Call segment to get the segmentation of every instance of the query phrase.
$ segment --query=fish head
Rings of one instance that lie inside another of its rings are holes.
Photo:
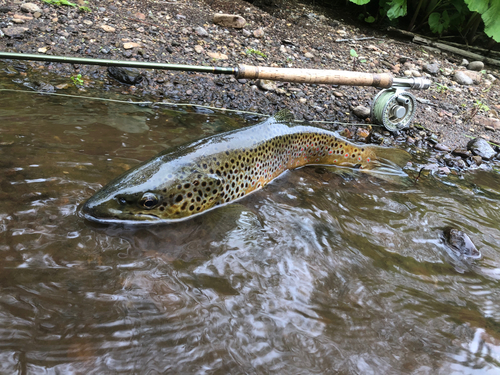
[[[160,166],[153,162],[139,166],[117,178],[111,182],[86,201],[82,208],[82,214],[88,220],[101,223],[119,223],[128,224],[173,222],[182,220],[211,208],[219,203],[219,195],[222,190],[221,181],[218,175],[208,174],[190,166],[170,169],[166,166]]]

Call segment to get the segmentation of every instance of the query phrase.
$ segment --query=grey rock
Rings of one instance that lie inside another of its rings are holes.
[[[30,29],[22,27],[18,27],[10,26],[12,27],[5,28],[2,30],[6,36],[10,37],[11,38],[21,38],[23,37],[25,32],[29,30]]]
[[[0,38],[5,36],[4,35],[4,34],[2,30],[0,30]]]
[[[256,83],[259,88],[266,91],[272,91],[276,90],[277,87],[275,82],[274,81],[259,79]]]
[[[439,151],[442,151],[449,152],[452,150],[449,147],[440,143],[436,143],[434,146],[434,150],[435,149]]]
[[[473,80],[467,75],[462,71],[456,71],[454,75],[454,80],[458,83],[462,85],[471,85],[473,84]]]
[[[484,69],[484,63],[481,61],[473,61],[468,64],[467,69],[474,71],[480,71]]]
[[[202,37],[206,37],[210,35],[208,33],[203,27],[199,26],[200,27],[196,27],[195,30],[196,34]]]
[[[33,3],[25,3],[21,5],[20,9],[24,12],[29,13],[40,12],[42,11],[38,5]]]
[[[354,114],[358,117],[364,119],[370,117],[370,109],[366,107],[360,105],[358,106],[357,106],[352,109]]]
[[[430,64],[425,64],[423,68],[424,71],[428,73],[433,75],[437,75],[439,73],[440,65],[439,63],[434,63]]]
[[[244,29],[242,32],[245,37],[248,37],[252,35],[252,33],[248,30]]]
[[[469,61],[468,60],[464,58],[461,63],[460,66],[467,66],[469,65]]]
[[[467,149],[471,151],[473,155],[479,156],[485,160],[491,160],[496,154],[496,153],[489,143],[483,138],[478,137],[468,142]]]
[[[123,83],[133,85],[140,83],[143,79],[143,77],[138,69],[132,68],[112,67],[108,67],[108,74],[113,78]]]
[[[256,38],[262,38],[264,35],[264,30],[261,28],[259,28],[253,31],[253,36]]]

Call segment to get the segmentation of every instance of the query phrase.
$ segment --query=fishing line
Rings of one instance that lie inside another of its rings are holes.
[[[42,92],[28,90],[8,89],[0,89],[0,91],[26,93],[31,94],[48,95],[81,99],[101,101],[125,104],[142,105],[161,105],[177,107],[196,107],[219,111],[232,112],[240,114],[246,114],[263,117],[270,117],[270,115],[247,111],[229,109],[195,104],[184,103],[160,102],[146,101],[142,102],[128,101],[115,99],[101,98],[97,97],[58,93]],[[335,121],[329,121],[315,120],[311,121],[301,120],[292,120],[292,122],[301,123],[305,122],[312,123],[321,123],[336,124],[350,126],[365,126],[368,124],[347,123]],[[381,125],[371,124],[371,126],[383,126]]]

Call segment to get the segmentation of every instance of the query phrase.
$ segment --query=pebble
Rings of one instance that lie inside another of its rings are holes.
[[[358,105],[360,106],[357,106],[352,109],[354,114],[358,117],[364,119],[370,117],[370,109],[364,106]]]
[[[485,160],[491,160],[496,154],[496,153],[488,142],[482,138],[478,137],[468,142],[467,149],[471,151],[473,155],[479,156]]]
[[[140,43],[132,42],[127,42],[123,44],[123,48],[127,50],[130,49],[134,48],[138,48],[142,46]]]
[[[264,30],[261,28],[259,28],[253,31],[253,36],[256,38],[262,38],[264,35]]]
[[[216,13],[213,17],[213,21],[214,23],[224,27],[237,28],[243,28],[246,24],[246,20],[242,17],[238,15],[224,14],[220,14]]]
[[[437,75],[439,73],[440,65],[439,63],[431,63],[433,64],[428,63],[423,66],[423,70],[428,73],[433,75]]]
[[[228,59],[228,56],[222,53],[216,52],[207,52],[207,55],[212,58],[215,59],[225,60]]]
[[[307,52],[303,55],[307,58],[311,58],[310,59],[314,58],[314,55],[312,54],[313,53]]]
[[[208,37],[209,35],[209,33],[203,27],[199,26],[194,29],[197,35],[201,36],[202,37]]]
[[[259,79],[256,83],[259,88],[266,91],[275,91],[277,87],[275,81]]]
[[[438,151],[442,151],[449,152],[452,150],[449,147],[440,143],[436,143],[434,146],[434,150],[435,148]]]
[[[84,20],[83,23],[88,26],[92,26],[93,24],[93,22],[89,20]]]
[[[473,84],[473,80],[467,75],[463,72],[465,71],[456,71],[453,78],[458,83],[462,85],[471,85]]]
[[[285,46],[283,45],[281,45],[280,48],[280,52],[284,54],[287,54],[288,52]]]
[[[29,30],[28,28],[22,27],[18,27],[10,26],[12,27],[5,28],[2,30],[6,36],[10,37],[11,38],[22,38],[25,32]]]
[[[467,66],[467,69],[473,71],[480,71],[484,69],[484,63],[481,61],[472,61],[474,62],[470,62]]]
[[[462,72],[470,78],[471,78],[474,84],[478,84],[480,83],[482,78],[482,74],[480,72],[468,70],[466,70]]]
[[[469,65],[469,61],[468,60],[464,58],[461,63],[460,66],[467,66]]]
[[[194,48],[195,52],[199,54],[202,54],[200,53],[204,52],[204,48],[200,45],[195,45]]]
[[[252,35],[252,34],[249,30],[243,29],[243,30],[242,32],[245,37],[248,37]]]
[[[29,13],[40,12],[42,11],[40,7],[36,4],[32,3],[25,3],[21,5],[20,9],[24,12]]]
[[[114,27],[107,25],[104,24],[99,27],[106,32],[115,32],[116,29]]]

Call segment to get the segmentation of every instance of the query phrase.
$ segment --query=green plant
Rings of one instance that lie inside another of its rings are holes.
[[[77,74],[79,75],[73,76],[71,78],[72,82],[76,85],[74,86],[83,86],[84,82],[82,78],[81,74]]]
[[[478,100],[476,100],[474,104],[474,107],[477,108],[478,111],[481,111],[488,112],[490,109],[487,105]]]
[[[478,37],[477,33],[483,21],[485,34],[497,42],[500,42],[500,5],[500,1],[496,0],[350,0],[352,3],[363,6],[364,12],[359,16],[369,23],[386,18],[392,23],[405,22],[405,28],[409,30],[417,30],[423,27],[427,27],[434,33],[440,35],[446,32],[452,32],[457,36],[461,36],[467,43],[471,43]],[[379,16],[371,16],[375,11]],[[409,15],[412,15],[410,20]]]
[[[443,85],[439,83],[435,83],[436,87],[434,90],[440,93],[443,93],[445,92],[450,89],[445,85]]]
[[[67,0],[41,0],[44,2],[48,4],[53,5],[59,6],[64,5],[75,7],[77,6],[76,4],[72,3]]]
[[[244,52],[249,55],[251,54],[255,54],[264,58],[267,58],[267,56],[262,52],[258,50],[256,50],[252,48],[244,50],[246,51]]]
[[[79,10],[82,12],[86,12],[90,13],[91,11],[91,9],[89,7],[85,6],[79,6]]]

